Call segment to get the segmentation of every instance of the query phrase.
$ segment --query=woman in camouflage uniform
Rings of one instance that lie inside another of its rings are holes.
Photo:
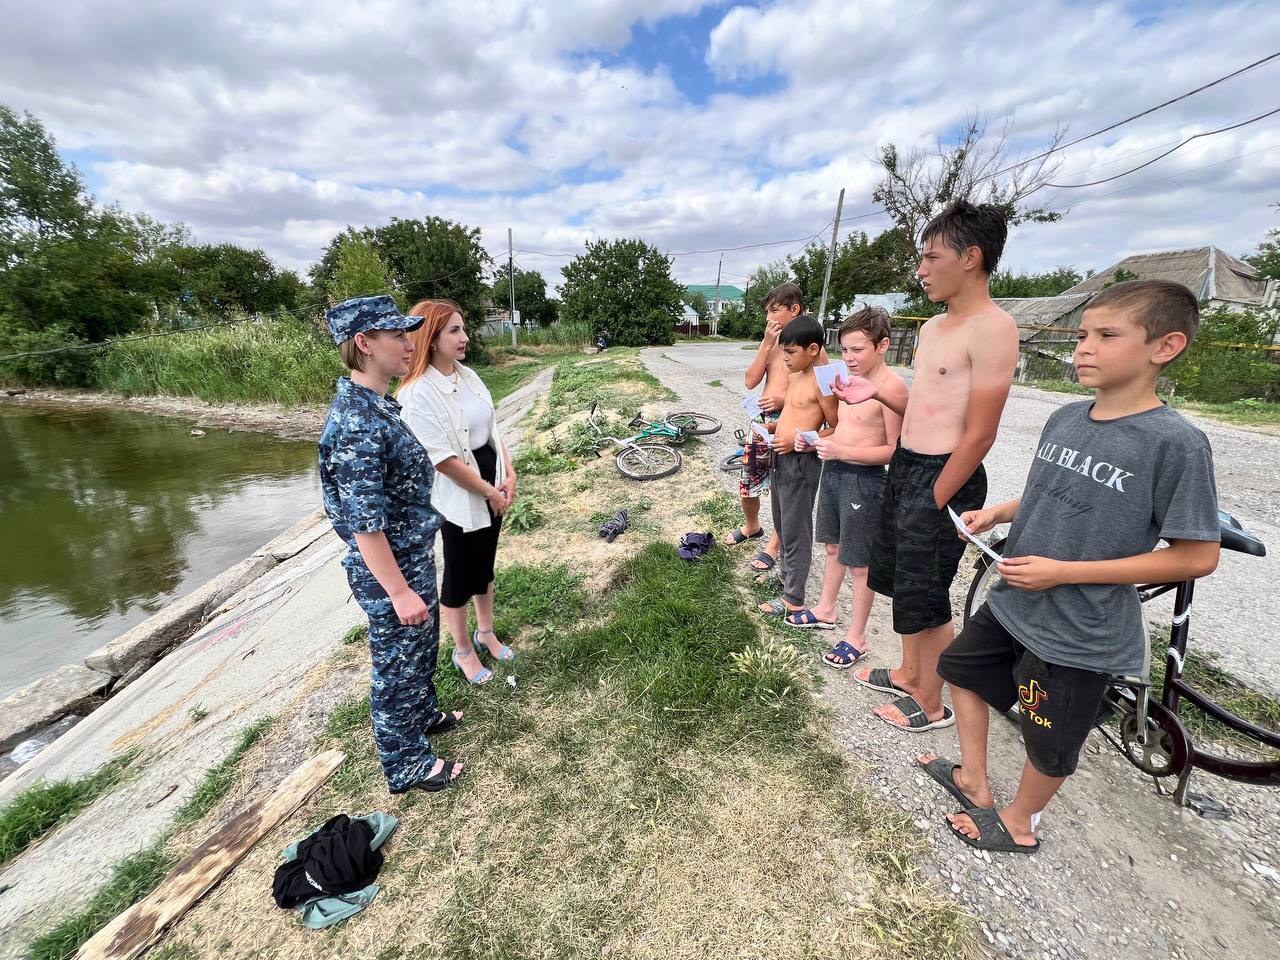
[[[431,505],[432,464],[425,450],[400,418],[400,407],[387,393],[390,379],[407,373],[414,348],[406,333],[420,326],[422,319],[402,316],[390,296],[350,299],[327,311],[327,320],[351,378],[340,378],[319,444],[320,473],[325,510],[337,533],[350,547],[343,563],[353,595],[368,617],[372,662],[371,709],[374,737],[391,793],[401,793],[414,787],[437,792],[459,777],[464,764],[435,756],[429,737],[447,732],[463,718],[461,712],[443,713],[438,707],[434,683],[439,627],[433,543],[442,518]]]

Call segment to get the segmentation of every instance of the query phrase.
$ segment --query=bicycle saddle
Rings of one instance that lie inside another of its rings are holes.
[[[1234,517],[1220,509],[1219,517],[1222,548],[1255,556],[1261,557],[1266,555],[1266,548],[1264,543],[1258,538],[1244,529]]]

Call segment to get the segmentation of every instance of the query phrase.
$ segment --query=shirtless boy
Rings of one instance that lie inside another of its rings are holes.
[[[785,365],[778,338],[784,328],[803,312],[803,294],[798,284],[787,282],[776,287],[765,296],[763,303],[766,314],[766,329],[756,355],[746,372],[744,380],[747,390],[753,390],[763,382],[759,403],[762,413],[754,422],[766,425],[778,419],[787,393],[790,375]],[[731,546],[764,537],[759,518],[760,496],[770,488],[770,445],[749,429],[745,445],[740,483],[740,495],[745,521],[743,526],[733,531],[723,542]],[[762,574],[774,567],[780,549],[776,528],[766,546],[751,563],[752,568]]]
[[[871,399],[854,405],[841,403],[835,432],[817,442],[816,451],[823,464],[815,524],[817,541],[826,545],[822,595],[811,610],[786,617],[791,626],[829,628],[836,620],[836,603],[847,571],[852,587],[852,609],[847,637],[824,655],[824,664],[836,669],[849,669],[867,654],[865,631],[874,595],[867,584],[868,566],[887,476],[885,468],[896,448],[903,418],[888,407]],[[843,358],[850,375],[864,378],[899,405],[906,402],[907,390],[904,380],[883,361],[890,342],[891,319],[884,309],[870,306],[850,315],[837,330]],[[796,450],[805,449],[803,440],[797,440]]]
[[[773,434],[772,447],[773,455],[771,503],[773,525],[780,542],[782,599],[760,605],[762,612],[780,616],[803,612],[806,586],[812,559],[814,501],[820,480],[821,466],[815,451],[797,452],[796,445],[798,431],[816,431],[822,437],[831,434],[837,419],[838,399],[821,394],[813,367],[823,353],[824,330],[815,318],[806,315],[794,319],[780,334],[777,341],[790,377],[780,418],[766,427]]]
[[[1007,224],[998,207],[959,200],[949,205],[922,230],[923,255],[917,274],[930,301],[947,303],[947,311],[922,326],[914,363],[914,382],[905,405],[882,393],[878,386],[861,378],[836,386],[837,395],[850,404],[873,398],[904,416],[900,442],[891,460],[879,526],[872,552],[868,581],[873,592],[892,597],[894,630],[902,636],[902,664],[892,669],[858,670],[854,678],[866,687],[899,696],[894,702],[876,708],[875,714],[900,729],[916,732],[953,725],[954,713],[942,703],[942,681],[937,672],[938,658],[954,637],[949,591],[964,550],[946,510],[949,505],[958,514],[982,507],[987,487],[982,461],[994,441],[1018,357],[1018,332],[1014,320],[991,301],[987,280],[997,266],[1007,235]]]

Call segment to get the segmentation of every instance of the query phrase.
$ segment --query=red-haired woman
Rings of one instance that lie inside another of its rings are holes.
[[[513,659],[513,652],[493,632],[494,568],[502,516],[515,499],[516,479],[510,456],[500,437],[491,394],[477,375],[463,364],[468,342],[459,306],[449,300],[423,300],[409,314],[424,318],[424,324],[410,334],[415,346],[411,368],[397,392],[403,418],[426,449],[437,472],[431,502],[446,520],[442,527],[444,571],[439,600],[443,620],[454,641],[453,664],[472,685],[486,682],[494,676],[479,658],[482,651],[501,663]],[[477,628],[474,634],[468,634],[468,604],[474,606]]]

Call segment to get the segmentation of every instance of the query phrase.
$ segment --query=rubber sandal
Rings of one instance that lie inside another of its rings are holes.
[[[1012,837],[999,814],[994,808],[969,808],[961,812],[968,814],[980,831],[980,836],[977,840],[966,835],[953,825],[948,823],[952,833],[968,845],[977,849],[992,852],[1032,854],[1041,847],[1038,840],[1032,845],[1019,844]]]
[[[732,542],[724,544],[730,546],[738,546],[745,542],[762,538],[764,534],[763,528],[752,534],[745,534],[742,528],[736,528],[731,535]]]
[[[879,692],[900,695],[909,695],[907,691],[894,684],[891,678],[891,670],[887,668],[873,668],[865,679],[855,675],[854,680],[860,685]]]
[[[487,668],[483,668],[473,679],[468,679],[464,670],[458,661],[457,649],[455,647],[451,655],[451,660],[454,666],[462,676],[465,682],[471,685],[480,685],[489,681],[493,676],[492,671]],[[479,656],[477,652],[477,660]]]
[[[402,794],[413,789],[420,789],[426,792],[438,792],[448,787],[461,776],[462,772],[454,772],[458,761],[444,759],[441,768],[435,775],[399,788],[389,788],[389,792],[393,794]]]
[[[441,735],[453,729],[461,722],[461,718],[454,712],[443,713],[439,719],[427,727],[424,732],[428,737]]]
[[[961,766],[945,758],[936,758],[926,763],[920,763],[917,759],[917,764],[923,771],[940,785],[951,795],[962,804],[966,811],[978,809],[975,803],[965,795],[954,779],[954,772]]]
[[[784,618],[784,622],[789,626],[802,629],[818,629],[827,630],[834,629],[836,623],[819,620],[809,607],[798,611],[789,611]]]
[[[776,564],[776,558],[761,550],[749,563],[750,568],[757,573],[767,573],[772,570]]]
[[[757,607],[757,611],[763,615],[768,616],[775,616],[782,617],[789,613],[789,609],[782,600],[772,600],[763,605],[769,609]]]
[[[896,707],[908,721],[905,726],[888,719],[878,714],[874,714],[890,726],[908,732],[919,733],[952,726],[955,722],[954,713],[944,704],[942,719],[930,720],[924,709],[913,696],[907,695],[892,702],[892,706]]]
[[[482,657],[485,655],[494,656],[487,648],[478,641],[479,634],[483,632],[492,634],[493,630],[488,630],[482,631],[478,629],[473,632],[473,647],[476,651],[478,656]],[[507,645],[501,644],[498,652],[495,658],[500,662],[507,662],[515,658],[515,652]]]
[[[869,654],[866,650],[860,651],[846,641],[841,641],[823,655],[822,662],[829,667],[840,671],[851,669]],[[841,657],[841,661],[831,660],[832,656]]]

